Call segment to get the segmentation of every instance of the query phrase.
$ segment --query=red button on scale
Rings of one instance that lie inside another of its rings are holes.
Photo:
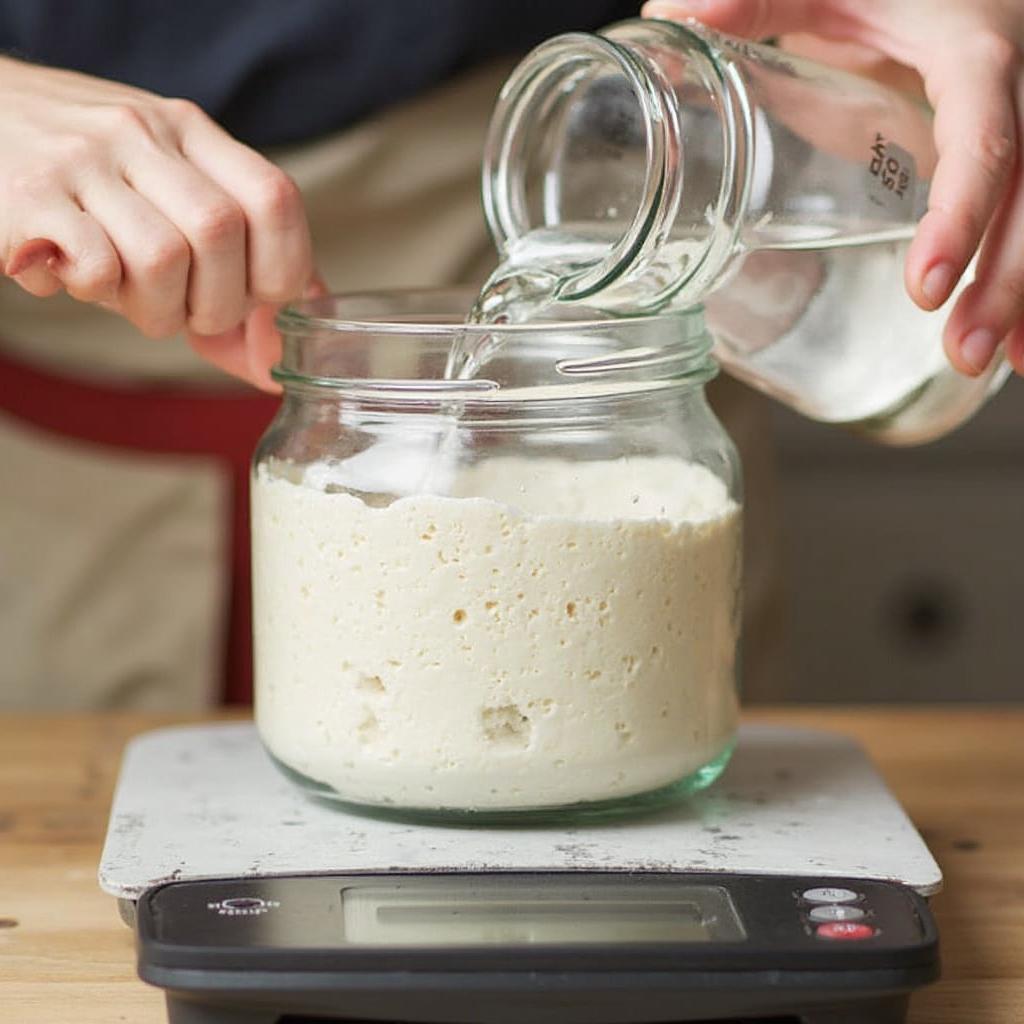
[[[837,921],[819,925],[815,933],[818,938],[830,940],[854,941],[872,938],[876,934],[875,929],[868,925],[848,921],[844,922]]]

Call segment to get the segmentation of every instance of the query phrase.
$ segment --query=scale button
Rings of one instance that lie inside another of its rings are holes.
[[[253,910],[262,909],[267,906],[266,902],[262,899],[249,897],[238,897],[222,900],[220,906],[232,910]]]
[[[822,887],[809,889],[802,893],[802,899],[812,904],[841,904],[855,902],[861,897],[858,893],[844,888]]]
[[[847,921],[857,921],[862,919],[866,916],[866,912],[858,907],[842,905],[821,905],[811,909],[808,916],[813,922]]]
[[[816,937],[829,940],[854,941],[868,939],[874,937],[876,933],[872,926],[846,921],[848,922],[833,922],[819,925],[816,931]]]

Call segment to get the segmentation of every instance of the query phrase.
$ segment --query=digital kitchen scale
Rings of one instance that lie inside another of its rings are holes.
[[[937,934],[925,898],[939,889],[942,874],[918,834],[857,745],[838,735],[768,726],[745,727],[732,763],[715,787],[673,807],[635,817],[570,827],[449,827],[406,824],[350,814],[302,796],[269,762],[250,723],[166,729],[136,738],[125,755],[100,870],[100,881],[136,928],[141,978],[166,990],[170,1024],[303,1024],[316,1021],[477,1022],[488,1024],[647,1024],[658,1022],[760,1021],[775,1024],[902,1024],[911,991],[938,976]]]

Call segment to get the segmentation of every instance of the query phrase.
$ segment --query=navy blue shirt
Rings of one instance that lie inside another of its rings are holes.
[[[72,69],[134,85],[165,95],[192,98],[234,135],[257,147],[309,139],[340,129],[399,100],[408,98],[489,57],[520,51],[560,31],[592,29],[638,12],[639,0],[274,0],[0,0],[0,50],[37,62]]]

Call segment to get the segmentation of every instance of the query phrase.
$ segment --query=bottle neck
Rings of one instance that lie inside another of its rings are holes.
[[[640,311],[663,307],[673,299],[697,302],[716,280],[734,251],[749,187],[750,110],[741,80],[698,33],[668,23],[634,20],[615,25],[600,35],[567,34],[536,47],[515,69],[502,90],[491,124],[483,161],[483,200],[489,226],[503,260],[515,259],[537,234],[555,235],[556,246],[581,243],[587,257],[563,268],[556,296],[573,302],[601,294],[602,306]]]

